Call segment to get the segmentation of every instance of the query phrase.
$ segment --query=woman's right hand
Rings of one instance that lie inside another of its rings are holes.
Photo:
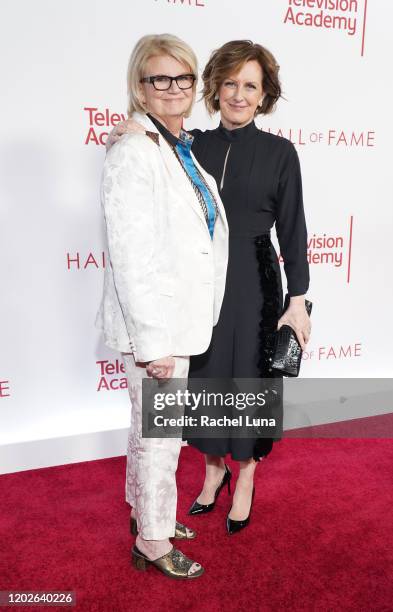
[[[145,133],[146,130],[143,126],[132,119],[128,119],[117,124],[112,130],[108,136],[106,143],[106,151],[109,151],[112,145],[120,139],[123,134],[128,133]]]
[[[172,378],[175,366],[175,359],[171,356],[166,357],[151,361],[147,364],[146,369],[147,374],[152,377],[158,379],[167,379]]]

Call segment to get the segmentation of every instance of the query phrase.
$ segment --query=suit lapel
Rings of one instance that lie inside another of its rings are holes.
[[[193,209],[203,223],[210,240],[210,234],[205,217],[197,197],[192,186],[191,182],[172,149],[172,148],[158,130],[152,121],[145,115],[138,113],[134,113],[132,118],[145,127],[147,131],[157,134],[159,139],[159,150],[165,165],[171,178],[184,195],[187,202]],[[212,191],[216,200],[220,214],[226,228],[227,224],[225,213],[214,179],[208,181],[205,175],[205,179]],[[204,176],[204,171],[193,155],[193,160],[196,166]]]
[[[215,179],[211,175],[207,175],[207,172],[204,170],[196,159],[193,154],[193,159],[196,166],[201,172],[203,175],[214,196],[217,203],[218,208],[220,215],[219,215],[223,221],[224,226],[228,229],[228,227],[225,210],[220,196],[218,190],[217,185]]]
[[[177,158],[171,147],[160,134],[160,151],[164,162],[170,175],[182,193],[188,205],[190,205],[203,223],[209,236],[210,236],[205,217],[200,204],[192,186],[191,182],[181,164]]]

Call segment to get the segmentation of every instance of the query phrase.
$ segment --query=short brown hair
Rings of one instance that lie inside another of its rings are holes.
[[[202,95],[209,114],[213,114],[219,110],[219,101],[215,98],[219,88],[228,76],[239,71],[246,62],[256,60],[261,67],[263,76],[262,85],[265,94],[261,107],[257,108],[256,114],[267,114],[273,111],[276,103],[281,96],[281,86],[278,74],[280,68],[271,52],[262,46],[249,40],[235,40],[226,43],[212,53],[202,75],[204,85]]]

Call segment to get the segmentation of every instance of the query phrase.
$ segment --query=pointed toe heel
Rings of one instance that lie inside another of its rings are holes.
[[[255,487],[253,487],[250,509],[249,513],[246,519],[242,520],[234,520],[229,517],[229,512],[226,519],[226,526],[228,535],[232,535],[242,530],[248,526],[250,521],[251,512],[253,504],[255,492]]]
[[[231,482],[232,474],[227,465],[225,463],[225,472],[221,482],[217,489],[216,489],[213,502],[209,504],[200,504],[197,500],[193,503],[188,512],[189,515],[196,515],[205,514],[210,512],[214,509],[218,496],[226,484],[228,488],[228,495],[231,491]]]

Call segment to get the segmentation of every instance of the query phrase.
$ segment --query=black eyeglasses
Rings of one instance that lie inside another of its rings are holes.
[[[184,90],[192,88],[194,83],[196,79],[195,75],[191,74],[184,74],[174,77],[163,75],[158,75],[141,78],[140,82],[149,83],[153,85],[155,89],[161,91],[165,90],[169,90],[172,85],[172,82],[175,81],[180,90]]]

